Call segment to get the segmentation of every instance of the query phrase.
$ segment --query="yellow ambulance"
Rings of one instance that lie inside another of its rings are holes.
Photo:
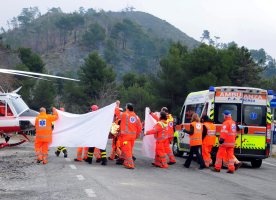
[[[270,102],[273,97],[273,91],[258,88],[246,87],[225,86],[215,87],[211,87],[207,90],[189,93],[182,107],[179,119],[177,121],[176,130],[174,135],[174,139],[172,147],[173,151],[176,156],[182,156],[184,152],[189,152],[189,135],[182,131],[183,128],[189,129],[191,117],[193,113],[197,113],[201,117],[206,114],[211,119],[212,119],[216,126],[216,136],[219,137],[219,133],[224,119],[222,114],[224,110],[230,110],[232,114],[232,118],[237,124],[241,124],[244,128],[238,131],[235,147],[235,154],[238,159],[244,161],[250,161],[253,168],[260,168],[263,159],[267,158],[270,154],[271,138],[272,138],[271,127],[272,118],[271,113]],[[215,159],[218,143],[217,141],[213,149],[213,156]]]

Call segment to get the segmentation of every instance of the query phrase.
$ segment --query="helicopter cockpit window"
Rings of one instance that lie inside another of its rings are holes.
[[[19,97],[14,97],[16,98],[12,98],[11,101],[14,108],[17,114],[20,114],[24,112],[29,109],[25,102]]]

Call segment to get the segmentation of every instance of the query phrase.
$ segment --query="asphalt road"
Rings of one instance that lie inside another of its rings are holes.
[[[56,157],[54,153],[55,149],[51,148],[49,152],[49,163],[45,165],[35,163],[35,156],[33,150],[33,144],[29,143],[16,147],[5,148],[0,150],[0,199],[41,200],[64,200],[73,199],[82,200],[89,199],[112,200],[122,199],[123,200],[152,200],[156,199],[161,200],[176,200],[180,199],[211,200],[248,200],[256,199],[276,200],[276,159],[272,158],[266,159],[260,169],[252,169],[250,165],[245,164],[234,174],[228,174],[225,169],[218,173],[212,172],[210,169],[198,170],[198,165],[194,161],[189,169],[184,168],[183,165],[185,158],[177,158],[177,163],[167,169],[162,169],[156,168],[151,165],[152,159],[141,156],[141,142],[137,142],[135,148],[136,163],[136,168],[133,170],[126,169],[119,165],[115,165],[115,161],[108,161],[108,166],[103,166],[93,160],[92,166],[84,162],[73,162],[76,152],[76,148],[68,148],[69,154],[69,158]],[[109,155],[110,142],[108,145],[108,153]]]

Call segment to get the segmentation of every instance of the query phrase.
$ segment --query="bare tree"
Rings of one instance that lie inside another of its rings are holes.
[[[100,107],[105,106],[113,102],[117,99],[118,95],[118,91],[115,87],[115,84],[113,83],[107,83],[103,84],[101,89],[99,93],[99,96],[96,100],[96,102]]]

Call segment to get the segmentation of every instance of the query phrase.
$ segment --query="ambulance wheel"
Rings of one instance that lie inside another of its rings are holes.
[[[184,152],[179,150],[178,143],[177,142],[177,138],[174,138],[172,146],[172,150],[174,155],[180,157],[182,157]]]
[[[262,164],[262,159],[254,159],[256,160],[252,160],[251,163],[252,167],[255,168],[260,168]]]

